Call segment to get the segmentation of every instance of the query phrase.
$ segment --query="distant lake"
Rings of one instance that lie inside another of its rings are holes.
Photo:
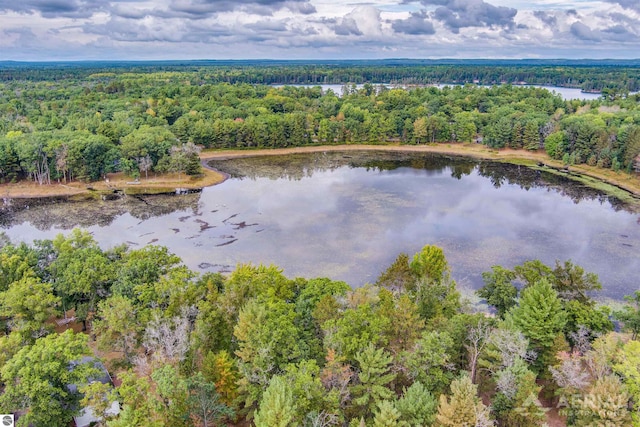
[[[532,85],[526,85],[525,87],[537,87],[542,88],[560,95],[565,100],[572,100],[576,99],[581,100],[591,100],[598,99],[602,96],[598,93],[588,93],[582,92],[582,90],[578,88],[569,88],[548,86]],[[299,87],[310,87],[308,88],[319,86],[325,91],[332,90],[336,95],[341,96],[343,95],[343,89],[346,85],[334,84],[304,85],[298,85],[295,84],[291,85],[273,85],[276,87],[290,86]],[[435,87],[441,88],[448,86],[456,86],[449,84],[439,84]],[[363,87],[363,84],[359,84],[355,86],[359,89]],[[393,85],[384,84],[388,87],[396,87]],[[379,86],[381,84],[372,84],[375,86]],[[401,84],[399,87],[403,87]]]
[[[497,264],[510,267],[535,258],[549,264],[568,259],[601,276],[605,296],[618,299],[637,290],[640,267],[640,217],[616,200],[552,174],[510,165],[421,153],[327,152],[212,161],[213,165],[233,176],[224,183],[187,196],[150,196],[92,203],[14,201],[12,208],[1,215],[2,228],[13,241],[51,238],[78,225],[87,228],[105,249],[125,242],[135,249],[149,243],[166,246],[195,271],[230,271],[239,262],[272,263],[283,268],[287,276],[328,277],[357,286],[373,281],[402,252],[414,255],[425,243],[442,246],[460,287],[469,291],[482,286],[481,274]]]

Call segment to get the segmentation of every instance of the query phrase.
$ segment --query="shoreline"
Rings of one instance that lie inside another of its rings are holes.
[[[108,194],[121,193],[133,195],[171,193],[179,189],[197,190],[224,182],[229,176],[207,165],[207,160],[245,157],[284,155],[294,153],[311,153],[327,151],[373,151],[431,153],[466,157],[521,165],[562,175],[616,197],[640,209],[640,178],[629,174],[585,165],[575,165],[568,168],[560,161],[549,158],[547,153],[508,149],[493,149],[483,145],[470,143],[441,143],[429,145],[409,145],[389,144],[377,145],[363,144],[321,145],[268,149],[230,149],[203,151],[200,155],[203,172],[199,178],[173,174],[167,175],[151,175],[133,184],[130,178],[120,173],[108,175],[108,179],[90,183],[76,182],[41,185],[28,181],[18,183],[0,184],[0,196],[6,199],[21,199],[59,197],[68,197],[72,200],[98,198]]]
[[[493,149],[483,145],[470,143],[442,143],[429,145],[401,145],[397,144],[379,145],[362,145],[354,144],[309,146],[271,149],[230,149],[205,151],[199,154],[204,164],[207,160],[276,155],[284,155],[294,153],[313,153],[327,151],[375,151],[429,153],[467,157],[482,160],[487,160],[525,166],[561,175],[624,200],[640,209],[640,178],[623,172],[617,172],[584,164],[567,167],[560,161],[552,159],[545,153],[541,151],[533,152],[524,150],[504,149]],[[623,191],[629,197],[624,197]]]

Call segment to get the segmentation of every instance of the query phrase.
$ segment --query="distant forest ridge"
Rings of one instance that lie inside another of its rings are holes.
[[[0,61],[0,81],[50,81],[85,78],[97,74],[111,73],[194,72],[200,76],[202,84],[211,83],[290,84],[333,84],[366,83],[415,84],[533,84],[580,88],[586,91],[600,91],[607,88],[631,92],[640,90],[640,59],[573,60],[565,59],[408,59],[399,58],[374,60],[169,60],[147,61],[78,61],[34,62]]]

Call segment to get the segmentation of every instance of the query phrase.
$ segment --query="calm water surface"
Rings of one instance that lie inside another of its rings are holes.
[[[231,174],[232,178],[217,186],[207,188],[200,194],[135,198],[109,202],[46,204],[27,208],[15,202],[14,211],[3,214],[4,230],[12,240],[48,239],[77,225],[89,229],[104,248],[127,242],[133,249],[150,243],[166,246],[197,271],[229,271],[240,262],[273,263],[283,268],[288,276],[325,276],[358,286],[372,281],[402,252],[413,254],[426,244],[442,246],[452,268],[453,276],[463,288],[474,289],[482,286],[481,273],[496,264],[510,267],[534,258],[547,263],[569,259],[602,277],[605,297],[619,298],[638,289],[637,274],[640,269],[640,217],[604,196],[557,177],[521,167],[420,154],[352,152],[261,157],[212,162],[214,166]]]
[[[526,85],[526,86],[543,88],[550,92],[554,92],[559,95],[565,100],[593,100],[602,98],[600,93],[587,93],[578,88],[570,88],[539,85]],[[323,84],[313,85],[295,84],[293,85],[274,85],[274,87],[292,86],[297,87],[306,87],[310,88],[318,86],[322,88],[325,92],[331,89],[337,96],[342,96],[345,85],[335,84]],[[447,86],[457,86],[450,84],[437,84],[435,86],[441,89]],[[360,89],[365,85],[359,83],[355,88]],[[374,88],[380,85],[379,83],[374,83]],[[384,85],[388,87],[396,87],[393,85]]]

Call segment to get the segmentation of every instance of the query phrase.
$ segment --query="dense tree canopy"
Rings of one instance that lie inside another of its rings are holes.
[[[631,172],[640,168],[640,116],[636,95],[627,95],[638,86],[637,71],[613,88],[609,69],[564,68],[560,71],[544,68],[466,68],[448,67],[433,69],[414,67],[310,69],[291,67],[176,69],[169,72],[142,67],[124,72],[87,72],[73,66],[65,77],[50,69],[50,80],[34,77],[46,71],[17,69],[0,84],[0,180],[7,182],[27,178],[42,184],[73,179],[95,181],[114,171],[123,171],[134,178],[148,177],[149,172],[200,173],[196,146],[210,148],[286,147],[313,144],[402,142],[409,144],[480,141],[494,148],[546,149],[550,156],[570,164],[584,163]],[[602,99],[591,101],[566,100],[544,89],[509,85],[520,82],[564,85],[581,80],[585,89],[608,87]],[[363,88],[345,84],[342,97],[318,87],[272,87],[270,83],[321,83],[330,82],[368,82]],[[441,89],[431,86],[389,87],[370,83],[476,83],[495,86],[448,86]]]
[[[591,298],[601,285],[598,279],[569,261],[551,267],[534,260],[510,270],[495,265],[484,277],[488,285],[478,293],[499,310],[498,318],[470,312],[470,307],[462,302],[442,250],[429,244],[413,257],[402,256],[377,280],[382,286],[369,285],[356,289],[326,278],[288,279],[277,266],[239,265],[229,276],[207,274],[200,276],[186,268],[178,258],[159,247],[101,249],[87,232],[76,231],[49,241],[40,241],[32,246],[7,244],[0,249],[0,268],[7,273],[0,296],[0,314],[5,325],[0,340],[1,411],[20,414],[20,425],[64,425],[80,408],[81,399],[94,405],[109,426],[164,425],[219,425],[223,421],[252,420],[253,425],[316,426],[364,426],[498,425],[511,426],[539,425],[546,419],[539,393],[554,393],[561,402],[567,425],[637,422],[640,347],[627,336],[609,332],[608,318]],[[113,394],[104,384],[89,384],[92,365],[76,363],[94,352],[91,347],[108,353],[107,363],[122,385],[117,388],[122,411],[116,416],[107,414],[104,398]],[[78,320],[87,320],[87,332],[54,332],[52,319],[73,308],[83,314]],[[624,327],[635,333],[636,299],[629,298],[631,304],[617,314]],[[487,393],[492,404],[485,407],[478,393]]]

